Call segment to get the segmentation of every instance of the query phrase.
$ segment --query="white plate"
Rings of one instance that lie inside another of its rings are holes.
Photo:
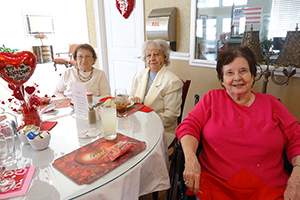
[[[126,107],[128,108],[134,105],[134,102],[132,100],[128,99],[128,102],[131,104]]]

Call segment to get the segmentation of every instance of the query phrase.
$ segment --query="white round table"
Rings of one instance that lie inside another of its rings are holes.
[[[98,120],[96,124],[90,125],[87,120],[82,120],[69,113],[71,108],[59,108],[58,117],[44,115],[42,120],[58,121],[57,125],[50,131],[51,135],[51,140],[48,148],[41,151],[36,151],[29,145],[23,145],[18,138],[16,138],[18,163],[8,169],[24,168],[23,167],[35,165],[36,169],[30,186],[26,195],[14,198],[12,199],[42,199],[46,200],[51,199],[95,199],[108,200],[129,199],[134,200],[143,195],[157,191],[169,189],[170,185],[168,171],[168,162],[167,143],[162,122],[156,113],[152,111],[148,113],[138,111],[124,118],[118,118],[117,132],[135,139],[146,142],[146,149],[121,165],[89,185],[78,185],[51,165],[54,160],[71,152],[104,136],[101,120]],[[101,130],[101,134],[98,137],[81,139],[77,135],[80,130],[93,127]]]

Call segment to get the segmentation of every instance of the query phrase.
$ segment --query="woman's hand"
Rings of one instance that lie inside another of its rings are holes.
[[[185,158],[185,169],[183,173],[183,177],[186,185],[190,190],[196,194],[199,192],[199,185],[200,179],[201,167],[200,165],[197,157],[196,154],[190,156]]]
[[[198,141],[194,136],[190,135],[186,135],[182,137],[180,142],[181,142],[184,153],[185,159],[185,169],[183,173],[183,177],[185,181],[186,186],[193,192],[196,194],[199,192],[199,185],[201,169],[198,159],[196,155],[196,151],[198,146]]]
[[[300,200],[300,167],[296,167],[298,166],[294,167],[289,179],[288,180],[286,189],[284,193],[284,200]]]
[[[134,97],[130,99],[135,103],[141,103],[141,101],[139,97]]]

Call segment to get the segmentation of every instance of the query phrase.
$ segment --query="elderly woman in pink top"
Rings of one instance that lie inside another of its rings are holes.
[[[300,199],[300,127],[297,120],[284,106],[278,99],[271,95],[250,91],[255,81],[257,63],[253,53],[247,46],[234,50],[228,50],[219,54],[216,68],[219,80],[225,89],[212,90],[205,95],[177,128],[176,135],[181,142],[185,158],[185,169],[183,175],[187,187],[200,199],[207,199],[208,196],[225,195],[226,191],[237,199],[251,199],[251,195],[259,196],[259,199],[271,199],[265,194],[278,194],[279,198],[286,200],[293,199]],[[289,162],[294,166],[291,175],[284,168],[284,162],[282,154],[285,148]],[[201,137],[203,148],[199,155],[199,162],[195,152]],[[258,188],[252,187],[252,179],[260,183]],[[216,189],[216,185],[222,185],[221,190]],[[252,178],[245,180],[242,174]],[[238,183],[233,189],[232,182]]]

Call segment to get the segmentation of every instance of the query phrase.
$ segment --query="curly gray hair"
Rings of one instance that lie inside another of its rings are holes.
[[[169,44],[164,40],[160,39],[156,39],[154,40],[148,40],[143,43],[142,48],[142,53],[141,57],[144,62],[146,62],[146,59],[147,49],[151,49],[151,50],[155,49],[156,50],[161,50],[165,57],[165,64],[167,67],[170,63],[170,51]]]

